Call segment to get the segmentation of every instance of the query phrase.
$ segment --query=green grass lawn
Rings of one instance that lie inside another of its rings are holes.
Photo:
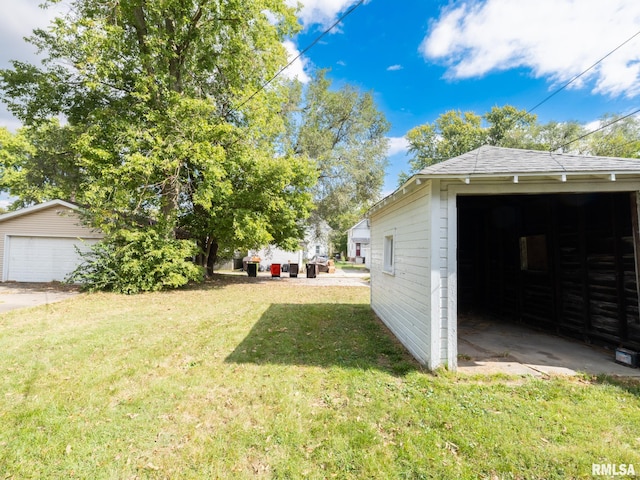
[[[340,261],[336,261],[335,264],[336,267],[346,271],[348,272],[349,271],[364,272],[368,271],[367,267],[363,264],[357,264],[352,262]]]
[[[333,478],[542,479],[591,478],[591,463],[632,464],[640,474],[640,384],[629,381],[589,378],[553,378],[463,377],[446,372],[430,373],[420,369],[379,323],[368,306],[369,292],[366,288],[296,286],[273,279],[219,278],[205,286],[182,291],[131,296],[104,294],[81,295],[65,302],[3,314],[0,319],[0,479],[47,478],[125,479],[136,478],[293,478]]]

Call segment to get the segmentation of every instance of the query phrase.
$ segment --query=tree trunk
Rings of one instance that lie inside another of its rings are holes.
[[[204,237],[198,242],[201,248],[201,253],[197,255],[196,260],[197,264],[205,269],[206,276],[209,277],[213,276],[214,270],[214,266],[217,260],[217,254],[220,244],[211,237]]]
[[[216,241],[212,241],[210,245],[207,257],[206,268],[206,273],[208,277],[213,276],[214,270],[214,266],[217,260],[217,254],[219,245]]]
[[[179,177],[180,168],[178,167],[175,173],[168,175],[163,184],[161,193],[162,199],[161,209],[163,218],[167,223],[167,225],[176,225],[175,217],[179,211],[180,182]],[[174,229],[174,239],[175,237],[175,227]]]

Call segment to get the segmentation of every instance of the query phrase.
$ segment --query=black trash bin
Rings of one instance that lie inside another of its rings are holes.
[[[247,262],[247,273],[249,277],[257,277],[258,266],[258,262]]]
[[[317,274],[317,264],[313,263],[308,263],[306,266],[306,277],[309,278],[316,278]]]
[[[288,266],[289,273],[289,277],[293,278],[297,278],[299,269],[299,265],[296,263],[289,263]]]

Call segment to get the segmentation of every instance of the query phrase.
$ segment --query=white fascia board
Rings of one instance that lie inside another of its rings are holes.
[[[479,181],[493,180],[494,181],[508,181],[514,183],[518,181],[525,180],[547,179],[550,181],[554,179],[565,181],[587,178],[598,178],[613,181],[622,178],[632,177],[634,176],[640,178],[640,171],[614,171],[605,170],[601,171],[579,171],[531,172],[485,173],[474,173],[443,175],[434,175],[424,176],[424,179],[459,180],[463,183],[468,184],[473,183],[474,180]]]

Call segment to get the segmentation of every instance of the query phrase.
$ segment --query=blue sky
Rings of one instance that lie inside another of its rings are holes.
[[[409,0],[398,2],[387,0],[370,0],[357,7],[339,26],[336,32],[327,35],[304,56],[305,67],[310,73],[315,68],[331,68],[329,76],[337,84],[350,83],[374,94],[378,105],[392,125],[390,134],[395,153],[391,156],[384,189],[386,194],[395,189],[399,172],[407,167],[408,157],[402,149],[406,132],[415,126],[433,121],[441,114],[449,110],[472,111],[481,115],[494,106],[512,105],[524,109],[530,109],[554,91],[640,31],[640,2],[635,0],[518,0],[455,1]],[[607,113],[628,113],[640,107],[640,34],[573,84],[534,110],[541,122],[575,120],[588,125]],[[357,1],[318,1],[306,3],[303,18],[306,28],[295,40],[299,50],[305,49],[334,15],[327,14],[322,22],[322,9],[344,12]]]
[[[390,161],[383,193],[395,190],[399,171],[407,169],[406,143],[403,138],[407,131],[418,125],[433,121],[441,114],[451,109],[483,114],[493,106],[513,105],[523,109],[531,108],[570,79],[587,68],[640,31],[640,0],[470,0],[447,1],[425,0],[367,0],[360,5],[288,70],[287,74],[304,80],[318,68],[331,68],[329,76],[337,87],[347,82],[373,94],[378,106],[390,122]],[[607,113],[628,113],[640,107],[640,39],[638,35],[577,81],[535,110],[541,122],[575,120],[588,125]],[[0,19],[0,67],[6,67],[9,59],[33,59],[32,49],[20,40],[35,27],[45,26],[55,11],[43,11],[37,7],[41,0],[16,0]],[[292,57],[307,46],[329,25],[359,0],[303,0],[299,18],[305,29],[287,45]],[[0,106],[0,126],[16,129],[18,123]]]

